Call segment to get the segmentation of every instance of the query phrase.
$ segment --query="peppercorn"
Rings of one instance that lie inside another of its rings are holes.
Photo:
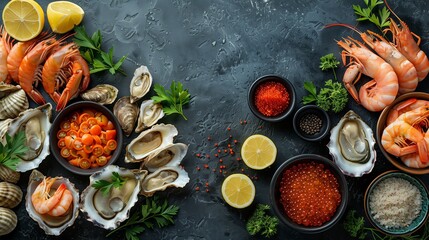
[[[323,123],[321,118],[315,114],[309,113],[311,114],[307,114],[300,118],[299,122],[299,126],[302,131],[306,134],[309,135],[313,135],[319,132],[320,132]]]

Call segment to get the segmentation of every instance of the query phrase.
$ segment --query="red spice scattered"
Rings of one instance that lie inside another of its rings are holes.
[[[198,171],[200,171],[200,167],[197,166],[196,169]]]
[[[223,161],[223,159],[220,159],[219,162],[222,163]]]
[[[217,147],[218,147],[218,143],[215,143],[214,146]]]
[[[209,189],[207,187],[205,191],[208,193],[209,191]]]
[[[235,139],[234,142],[234,144],[237,144],[238,142],[239,141]]]
[[[229,127],[226,129],[229,131],[232,129]]]
[[[199,191],[200,189],[201,188],[197,186],[196,188],[195,186],[195,191]]]
[[[206,154],[206,158],[210,159],[210,155],[208,154]]]
[[[208,136],[207,139],[209,141],[211,141],[211,136]]]
[[[320,226],[331,219],[335,212],[341,201],[341,197],[337,180],[330,170],[326,169],[324,165],[312,162],[295,165],[284,171],[280,185],[281,202],[286,213],[295,223],[306,226]]]
[[[231,148],[231,144],[226,145],[229,147],[227,148]]]
[[[239,161],[242,159],[239,157],[237,157],[236,160]]]
[[[209,185],[208,181],[207,183],[206,181],[205,186],[208,187]]]
[[[229,151],[226,149],[224,149],[224,153],[227,153]]]
[[[222,169],[221,170],[220,168],[219,173],[222,173]]]
[[[216,153],[216,154],[213,155],[216,157],[220,156]]]
[[[200,155],[202,154],[198,153],[197,152],[196,157],[200,158],[202,156]]]
[[[229,135],[229,138],[232,138],[232,135]]]
[[[209,165],[208,164],[204,164],[204,168],[207,169],[209,168]]]
[[[285,86],[281,83],[272,81],[267,82],[263,83],[258,86],[255,92],[255,103],[256,107],[260,113],[266,116],[271,117],[276,116],[280,114],[286,110],[289,105],[289,94]]]
[[[221,150],[219,149],[216,151],[219,153],[221,153]]]

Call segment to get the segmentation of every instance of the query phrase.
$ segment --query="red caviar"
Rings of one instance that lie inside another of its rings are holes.
[[[258,86],[255,92],[255,104],[258,111],[262,114],[269,117],[277,116],[286,110],[289,105],[289,94],[285,86],[281,83],[272,81],[268,81],[263,83]]]
[[[336,178],[329,169],[326,169],[324,165],[313,162],[303,163],[294,165],[283,172],[280,188],[281,202],[288,217],[292,219],[295,223],[306,226],[320,226],[331,219],[335,212],[341,201],[341,195],[339,191],[339,185]]]

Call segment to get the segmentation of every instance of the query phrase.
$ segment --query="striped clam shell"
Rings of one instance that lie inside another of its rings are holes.
[[[5,182],[0,182],[0,207],[14,208],[15,207],[21,202],[23,194],[20,188],[16,185],[11,183]]]
[[[19,114],[29,108],[29,103],[25,91],[18,86],[15,86],[2,84],[0,87],[0,120],[17,117]]]
[[[4,166],[5,165],[0,164],[0,180],[12,183],[16,183],[19,181],[20,177],[20,173],[13,170],[9,168]]]
[[[7,119],[3,120],[0,120],[0,140],[4,137],[7,132],[10,125],[13,120],[14,119]]]
[[[15,213],[11,210],[7,208],[0,207],[0,236],[2,236],[8,234],[14,230],[17,224],[17,217]]]

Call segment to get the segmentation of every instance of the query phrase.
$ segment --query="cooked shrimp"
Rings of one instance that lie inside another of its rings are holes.
[[[429,108],[429,101],[425,100],[419,100],[415,98],[411,98],[396,105],[390,110],[386,120],[386,125],[388,125],[394,121],[401,115],[407,112],[423,106],[428,106]]]
[[[86,90],[90,82],[90,71],[87,63],[85,59],[79,54],[77,55],[73,55],[71,58],[72,61],[80,64],[82,71],[82,77],[83,77],[82,81],[80,85],[79,92],[82,92]]]
[[[371,51],[361,43],[353,38],[349,37],[350,38],[338,41],[338,45],[344,49],[342,53],[342,60],[344,64],[348,66],[343,78],[344,83],[346,88],[357,103],[362,104],[367,109],[371,111],[380,111],[393,102],[398,92],[398,78],[391,65]],[[374,78],[361,87],[358,94],[354,85],[360,78],[362,74]],[[347,56],[350,62],[347,65]]]
[[[57,104],[56,111],[61,111],[65,107],[69,100],[78,95],[80,91],[79,92],[79,88],[81,84],[82,78],[82,68],[80,64],[78,62],[74,62],[72,68],[72,75],[69,79],[67,83],[66,87],[63,91],[59,100]]]
[[[62,196],[64,191],[67,189],[65,185],[66,184],[61,184],[52,196],[49,195],[49,194],[51,187],[56,180],[56,178],[51,178],[47,177],[49,178],[44,178],[43,180],[37,187],[32,195],[32,198],[31,198],[33,206],[38,213],[43,214],[47,213],[48,212],[56,206],[59,202]]]
[[[423,163],[420,159],[419,154],[415,153],[411,153],[413,154],[408,154],[402,157],[401,158],[401,159],[406,166],[414,168],[424,168],[429,166],[429,162]],[[426,146],[429,148],[429,130],[428,130],[425,135]]]
[[[6,31],[1,27],[0,28],[1,33],[0,48],[0,82],[5,82],[9,83],[10,79],[7,67],[7,59],[10,49],[11,43],[10,38]]]
[[[54,216],[54,217],[63,215],[67,212],[70,207],[72,203],[73,199],[72,193],[67,189],[66,189],[62,195],[61,199],[60,200],[57,205],[48,212],[49,215]]]
[[[422,106],[404,113],[398,117],[395,121],[402,121],[411,125],[418,130],[421,130],[422,132],[427,131],[422,129],[427,129],[429,126],[429,106]]]

